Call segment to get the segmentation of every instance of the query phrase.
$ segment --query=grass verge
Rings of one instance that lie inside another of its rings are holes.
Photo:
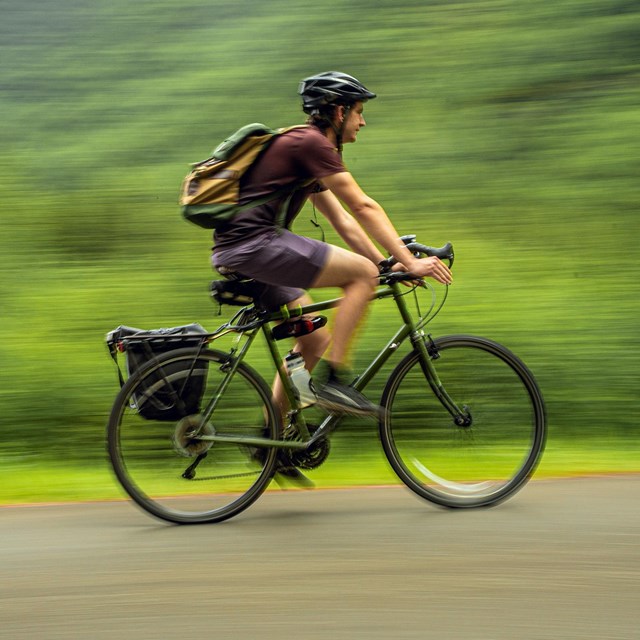
[[[4,466],[4,480],[0,489],[0,505],[61,502],[78,502],[122,499],[124,494],[112,474],[107,459],[91,467],[24,459],[12,461]],[[640,473],[640,442],[630,441],[623,445],[605,440],[590,440],[582,443],[570,442],[555,442],[548,447],[536,472],[535,478],[555,478],[596,475]],[[399,484],[398,480],[390,468],[381,450],[362,453],[350,460],[344,451],[338,450],[324,465],[309,474],[319,488],[345,487]],[[272,489],[278,488],[274,482]]]

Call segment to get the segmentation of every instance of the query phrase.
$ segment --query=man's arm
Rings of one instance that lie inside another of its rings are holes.
[[[339,200],[343,202],[367,233],[403,265],[410,272],[418,276],[429,276],[442,283],[451,283],[451,273],[447,266],[437,258],[433,257],[421,259],[416,259],[411,253],[399,240],[399,235],[393,226],[383,208],[374,200],[365,194],[349,172],[341,172],[322,178],[322,182]]]
[[[352,215],[347,212],[335,195],[329,189],[311,195],[311,201],[329,222],[336,231],[353,251],[368,258],[377,265],[385,256],[379,250]]]

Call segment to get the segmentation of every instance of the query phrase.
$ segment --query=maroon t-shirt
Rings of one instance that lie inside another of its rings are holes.
[[[242,179],[240,195],[240,203],[260,198],[302,180],[313,180],[310,184],[296,190],[290,200],[285,217],[285,226],[289,226],[300,211],[309,195],[315,191],[323,189],[318,181],[327,176],[346,171],[340,155],[327,138],[317,127],[309,126],[304,128],[294,129],[275,138],[269,147]],[[280,208],[289,196],[287,193],[279,198],[235,215],[232,221],[217,230],[214,237],[217,249],[245,241],[273,228]]]

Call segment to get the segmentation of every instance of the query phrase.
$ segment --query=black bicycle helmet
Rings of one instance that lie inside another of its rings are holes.
[[[300,83],[298,92],[302,97],[304,111],[309,114],[318,113],[319,109],[326,105],[337,104],[349,105],[359,101],[365,101],[375,98],[376,94],[368,90],[362,83],[352,76],[338,71],[329,71],[303,79]]]

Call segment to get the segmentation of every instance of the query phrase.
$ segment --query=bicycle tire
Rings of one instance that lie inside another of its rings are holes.
[[[458,426],[437,398],[427,380],[416,350],[404,357],[391,374],[384,389],[381,404],[386,410],[378,428],[384,451],[397,476],[419,496],[441,506],[453,508],[468,508],[494,505],[511,496],[525,484],[534,472],[544,449],[546,434],[546,418],[543,398],[534,377],[522,361],[502,345],[488,339],[465,335],[454,335],[434,339],[438,357],[433,363],[445,390],[459,407],[467,407],[472,420],[471,426]]]
[[[209,420],[203,423],[201,414],[187,413],[194,411],[192,392],[189,396],[189,408],[182,401],[184,384],[193,382],[191,376],[198,375],[202,396],[199,406],[202,411],[223,380],[232,361],[228,354],[209,349],[202,350],[199,356],[194,349],[179,349],[162,355],[142,368],[127,380],[115,400],[107,427],[107,443],[110,460],[117,479],[134,502],[151,515],[170,522],[184,524],[220,522],[236,515],[251,505],[265,490],[273,475],[276,449],[207,441],[194,437],[194,430],[201,429],[200,434],[214,434],[256,436],[277,439],[280,430],[270,388],[259,374],[245,363],[240,363]],[[179,419],[163,420],[145,418],[144,404],[159,396],[165,404],[170,393],[175,399],[170,415]],[[196,460],[198,465],[192,472],[188,470]]]

